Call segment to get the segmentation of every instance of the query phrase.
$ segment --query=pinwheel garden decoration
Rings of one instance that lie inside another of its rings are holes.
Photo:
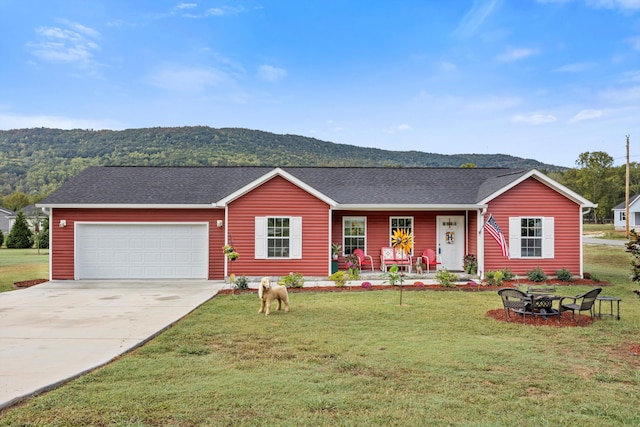
[[[413,237],[412,233],[409,233],[404,229],[397,228],[399,229],[394,230],[392,234],[392,246],[406,254],[411,253],[414,243]],[[399,305],[402,306],[402,293],[403,287],[404,273],[398,271],[398,265],[391,266],[395,271],[393,274],[397,275],[399,280],[400,292],[400,300]],[[391,279],[392,284],[395,284]]]

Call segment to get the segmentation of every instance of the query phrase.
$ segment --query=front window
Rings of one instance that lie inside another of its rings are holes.
[[[267,258],[278,258],[289,257],[290,241],[290,218],[279,218],[268,218],[267,223]]]
[[[542,218],[521,218],[521,257],[542,257],[542,239],[543,235],[542,230]]]
[[[360,248],[366,251],[365,246],[365,237],[366,219],[363,217],[343,217],[343,255],[351,255],[356,248]]]
[[[391,243],[393,232],[396,230],[404,230],[408,234],[413,235],[413,217],[390,217],[390,227],[389,240]]]

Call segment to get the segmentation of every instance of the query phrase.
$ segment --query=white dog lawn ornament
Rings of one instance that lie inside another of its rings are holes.
[[[289,301],[287,289],[286,287],[278,284],[273,285],[272,286],[268,277],[263,277],[261,281],[258,293],[261,303],[259,313],[265,312],[265,316],[270,314],[270,310],[271,304],[274,299],[278,300],[278,305],[277,310],[281,310],[282,303],[284,302],[285,307],[284,312],[289,312]]]

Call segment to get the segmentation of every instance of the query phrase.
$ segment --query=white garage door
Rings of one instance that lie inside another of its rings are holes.
[[[76,279],[153,279],[176,278],[207,278],[208,252],[207,224],[77,224],[76,245]]]

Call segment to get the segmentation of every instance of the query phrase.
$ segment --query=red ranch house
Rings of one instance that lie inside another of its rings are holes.
[[[310,276],[328,276],[331,272],[331,243],[338,242],[342,247],[340,261],[344,267],[344,256],[359,248],[372,257],[375,269],[381,269],[380,249],[389,246],[393,230],[400,228],[414,233],[414,258],[428,248],[436,250],[441,262],[439,268],[462,271],[464,255],[477,255],[480,273],[508,267],[518,275],[539,266],[549,275],[564,267],[575,275],[583,275],[581,231],[583,211],[596,205],[537,171],[495,168],[429,168],[219,167],[92,167],[85,170],[39,204],[51,217],[50,279],[129,279],[192,278],[220,280],[232,272],[249,276],[280,276],[295,272]],[[500,246],[483,228],[489,215],[493,215],[509,245],[510,258],[503,256]],[[224,244],[232,245],[240,255],[235,262],[228,261],[221,250]]]

